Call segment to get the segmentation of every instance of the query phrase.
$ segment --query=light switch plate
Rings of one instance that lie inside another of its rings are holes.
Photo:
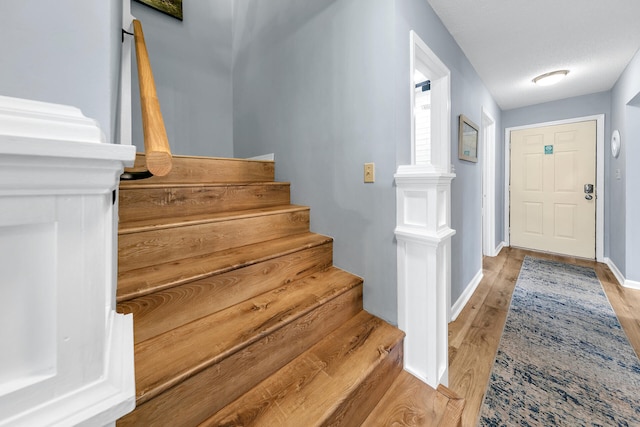
[[[365,163],[364,166],[364,182],[367,183],[371,183],[375,182],[375,163]]]

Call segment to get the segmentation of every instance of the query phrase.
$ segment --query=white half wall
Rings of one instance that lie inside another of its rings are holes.
[[[85,117],[76,108],[0,96],[0,255],[0,269],[4,278],[0,290],[0,377],[0,426],[109,425],[135,407],[135,382],[133,352],[133,319],[115,312],[116,276],[114,242],[117,212],[114,198],[124,166],[132,166],[136,147],[109,144],[95,121]]]

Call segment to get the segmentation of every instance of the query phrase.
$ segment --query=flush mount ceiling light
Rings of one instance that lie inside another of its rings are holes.
[[[532,80],[535,84],[542,86],[547,86],[552,85],[557,83],[565,77],[569,72],[569,70],[559,70],[543,74],[536,77]]]

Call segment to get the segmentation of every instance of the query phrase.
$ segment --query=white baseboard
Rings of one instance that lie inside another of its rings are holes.
[[[640,290],[640,282],[626,279],[615,264],[610,258],[606,257],[605,256],[604,261],[610,269],[618,281],[623,287]]]
[[[625,281],[623,286],[627,288],[633,289],[640,290],[640,282],[636,281],[628,280],[629,279],[625,280]]]
[[[455,321],[458,316],[469,300],[473,294],[480,283],[483,277],[483,272],[482,267],[467,286],[465,290],[452,307],[451,310],[451,315],[450,322]]]
[[[267,154],[253,157],[248,158],[247,160],[259,160],[274,161],[275,159],[275,154],[273,153],[269,153],[271,154]]]
[[[495,247],[494,254],[491,256],[497,256],[505,246],[505,242],[503,241],[501,242],[500,242],[496,248]]]

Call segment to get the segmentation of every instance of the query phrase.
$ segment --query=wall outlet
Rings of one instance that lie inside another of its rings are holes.
[[[375,163],[365,163],[364,166],[364,182],[367,183],[371,183],[375,182]]]

